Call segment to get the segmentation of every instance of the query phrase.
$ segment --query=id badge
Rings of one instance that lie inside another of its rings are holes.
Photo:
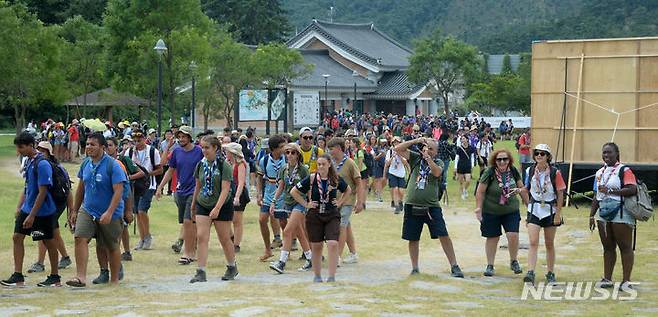
[[[323,203],[321,203],[319,207],[319,213],[325,213],[325,204]]]
[[[418,189],[423,190],[424,190],[426,184],[426,180],[425,178],[421,178],[418,180],[417,187]]]

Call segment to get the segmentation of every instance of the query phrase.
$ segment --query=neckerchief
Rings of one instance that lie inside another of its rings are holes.
[[[339,164],[336,164],[335,160],[332,157],[332,161],[334,165],[335,165],[338,172],[340,172],[348,157],[345,153],[342,160]]]
[[[512,171],[508,169],[505,173],[499,171],[498,168],[495,168],[495,174],[498,182],[501,189],[501,195],[499,199],[499,204],[503,205],[507,204],[509,199],[508,195],[510,191],[509,181],[508,179],[509,175]]]
[[[272,154],[267,154],[271,157],[269,157],[269,162],[272,163],[273,168],[274,166],[274,171],[275,175],[274,178],[277,182],[279,179],[278,180],[279,175],[279,171],[283,166],[285,164],[285,160],[283,160],[280,158],[275,164],[274,160],[275,161],[271,155]],[[265,166],[265,174],[267,175],[267,166]],[[267,177],[271,179],[272,178],[268,176]]]
[[[202,194],[209,197],[213,195],[214,183],[213,173],[217,167],[216,160],[211,163],[210,164],[205,157],[202,161],[204,183],[202,189]]]
[[[614,175],[620,164],[620,162],[616,162],[612,167],[612,168],[609,173],[606,173],[606,167],[608,167],[609,166],[604,166],[601,174],[597,180],[597,184],[600,185],[607,186],[607,184],[612,176],[613,175]]]
[[[426,181],[431,169],[430,168],[429,163],[426,162],[424,158],[421,158],[419,169],[418,181]]]
[[[329,179],[322,181],[320,176],[316,174],[317,189],[320,196],[320,203],[325,204],[329,202],[329,194],[331,190],[331,188],[329,185]]]
[[[541,172],[538,168],[535,167],[535,171],[533,177],[535,186],[531,186],[532,191],[537,194],[540,198],[542,205],[543,205],[545,201],[544,199],[544,195],[548,190],[550,182],[551,182],[550,177],[550,166],[545,171]],[[543,173],[544,178],[542,183],[541,181],[541,177]]]
[[[288,171],[287,184],[290,185],[294,185],[295,181],[295,180],[297,177],[299,168],[299,164],[297,164],[291,169],[289,165],[288,167]]]

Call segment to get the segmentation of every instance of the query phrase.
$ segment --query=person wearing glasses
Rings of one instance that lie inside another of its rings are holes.
[[[507,239],[510,258],[510,268],[516,274],[521,274],[522,270],[517,259],[519,238],[518,236],[520,219],[518,193],[522,197],[524,204],[528,204],[528,194],[523,184],[520,173],[513,165],[514,161],[510,152],[505,149],[500,149],[493,152],[489,157],[488,167],[483,172],[480,178],[476,193],[476,207],[474,211],[477,219],[480,223],[481,235],[486,238],[485,249],[487,260],[487,265],[483,276],[491,276],[495,275],[494,262],[499,239],[502,234],[501,227],[505,230]]]
[[[288,143],[285,147],[285,156],[287,160],[287,164],[279,173],[277,190],[275,194],[275,200],[282,196],[284,201],[285,211],[289,214],[289,218],[283,232],[283,245],[280,252],[280,256],[279,260],[271,263],[270,268],[280,274],[284,273],[286,263],[293,245],[293,238],[298,236],[307,263],[298,270],[303,271],[309,271],[312,267],[311,256],[312,256],[310,246],[304,228],[305,216],[307,211],[304,205],[298,203],[290,193],[297,183],[308,176],[309,172],[305,164],[301,164],[302,156],[302,151],[299,145],[295,143]],[[274,205],[270,205],[270,214],[274,215]]]
[[[546,283],[555,283],[556,279],[554,272],[555,256],[554,240],[557,229],[562,223],[561,210],[563,203],[566,186],[560,171],[556,167],[551,165],[552,155],[550,147],[546,144],[538,144],[534,149],[533,154],[534,164],[526,170],[525,186],[529,193],[530,204],[528,206],[528,211],[526,221],[529,239],[528,264],[528,270],[523,282],[535,284],[535,271],[540,231],[544,229],[544,242],[546,249],[547,272]]]
[[[324,154],[324,148],[313,144],[313,140],[314,138],[312,129],[308,127],[302,127],[299,132],[299,137],[301,152],[302,153],[303,163],[310,173],[314,173],[317,168],[317,160],[320,155]]]

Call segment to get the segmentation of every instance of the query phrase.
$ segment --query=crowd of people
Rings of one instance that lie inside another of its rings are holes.
[[[453,277],[464,278],[444,219],[441,201],[446,192],[450,162],[454,161],[453,180],[459,181],[459,194],[463,200],[469,199],[473,168],[478,167],[479,173],[474,192],[475,208],[474,213],[485,241],[486,264],[482,275],[495,276],[494,260],[503,229],[507,238],[511,269],[516,275],[523,272],[518,257],[521,211],[527,209],[526,218],[530,245],[525,283],[534,283],[540,232],[543,228],[547,262],[546,282],[555,282],[555,234],[562,221],[565,182],[559,170],[551,164],[554,153],[547,144],[532,144],[530,130],[524,129],[517,138],[511,121],[501,123],[498,135],[484,120],[438,116],[356,115],[341,111],[327,117],[317,129],[303,127],[296,136],[287,133],[258,140],[253,129],[241,130],[205,131],[195,136],[189,126],[173,127],[165,131],[161,140],[157,138],[155,131],[137,123],[120,122],[115,128],[109,121],[104,131],[91,131],[75,119],[67,127],[49,120],[37,135],[32,126],[13,140],[23,159],[25,186],[17,207],[14,240],[14,273],[1,284],[8,286],[23,285],[24,238],[28,235],[40,243],[38,260],[27,273],[44,271],[45,253],[50,257],[50,276],[38,286],[60,286],[59,270],[72,264],[61,237],[58,219],[68,209],[66,222],[75,237],[76,276],[65,283],[72,287],[86,287],[87,281],[88,242],[95,238],[100,273],[92,284],[117,283],[123,278],[123,261],[133,261],[133,250],[150,250],[154,244],[149,216],[152,200],[171,193],[178,211],[179,235],[170,248],[180,255],[179,265],[197,265],[190,283],[207,282],[208,249],[211,227],[215,228],[226,262],[226,270],[221,280],[234,280],[239,274],[237,260],[244,231],[243,215],[248,205],[256,203],[259,211],[258,223],[263,242],[263,254],[258,258],[277,273],[284,274],[291,252],[301,247],[304,264],[298,271],[313,271],[315,282],[335,282],[338,266],[359,262],[353,216],[367,209],[368,197],[382,203],[386,187],[390,192],[391,213],[403,214],[402,239],[408,241],[412,275],[419,273],[419,243],[423,227],[427,225],[432,239],[438,239],[445,254]],[[602,155],[605,166],[596,174],[596,193],[590,218],[591,230],[598,226],[604,250],[604,276],[599,285],[610,288],[616,255],[615,245],[621,249],[624,282],[627,288],[633,263],[633,251],[629,247],[635,220],[628,213],[602,217],[600,213],[637,191],[632,170],[619,162],[619,149],[613,142],[603,145]],[[70,188],[69,178],[60,162],[73,160],[82,158],[77,174],[76,187]],[[518,169],[510,150],[494,147],[500,139],[514,139],[524,169]],[[135,220],[139,233],[136,245],[131,251],[128,225]],[[323,248],[327,244],[327,279],[322,278]],[[83,153],[72,142],[83,142]]]

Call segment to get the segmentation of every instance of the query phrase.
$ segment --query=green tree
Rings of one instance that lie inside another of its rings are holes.
[[[449,116],[449,96],[457,91],[466,87],[468,80],[478,72],[480,63],[478,60],[477,51],[474,47],[464,43],[451,37],[443,37],[437,29],[431,36],[416,41],[414,47],[414,53],[410,58],[410,65],[407,73],[411,82],[417,84],[425,84],[429,85],[435,98],[442,98],[444,105],[444,113]]]
[[[65,84],[61,61],[63,42],[57,35],[57,29],[53,27],[46,27],[39,21],[35,15],[28,12],[27,7],[21,4],[9,5],[5,1],[0,1],[0,28],[0,37],[0,64],[0,106],[13,108],[16,131],[18,134],[26,124],[26,113],[29,107],[34,107],[40,104],[58,104],[66,98],[64,88]]]
[[[509,54],[505,54],[503,58],[502,64],[502,68],[501,73],[506,74],[514,73],[513,72],[513,70],[511,62],[511,58]]]
[[[229,25],[228,31],[236,35],[236,40],[244,44],[255,45],[272,42],[281,42],[285,40],[291,29],[285,11],[282,6],[281,1],[277,0],[202,0],[203,11],[211,18],[221,23],[225,23]]]
[[[268,88],[276,88],[276,86],[288,86],[293,79],[307,75],[311,73],[314,65],[304,64],[304,60],[299,51],[291,49],[284,44],[272,43],[271,44],[261,45],[257,48],[253,56],[255,69],[262,81],[267,83]]]

